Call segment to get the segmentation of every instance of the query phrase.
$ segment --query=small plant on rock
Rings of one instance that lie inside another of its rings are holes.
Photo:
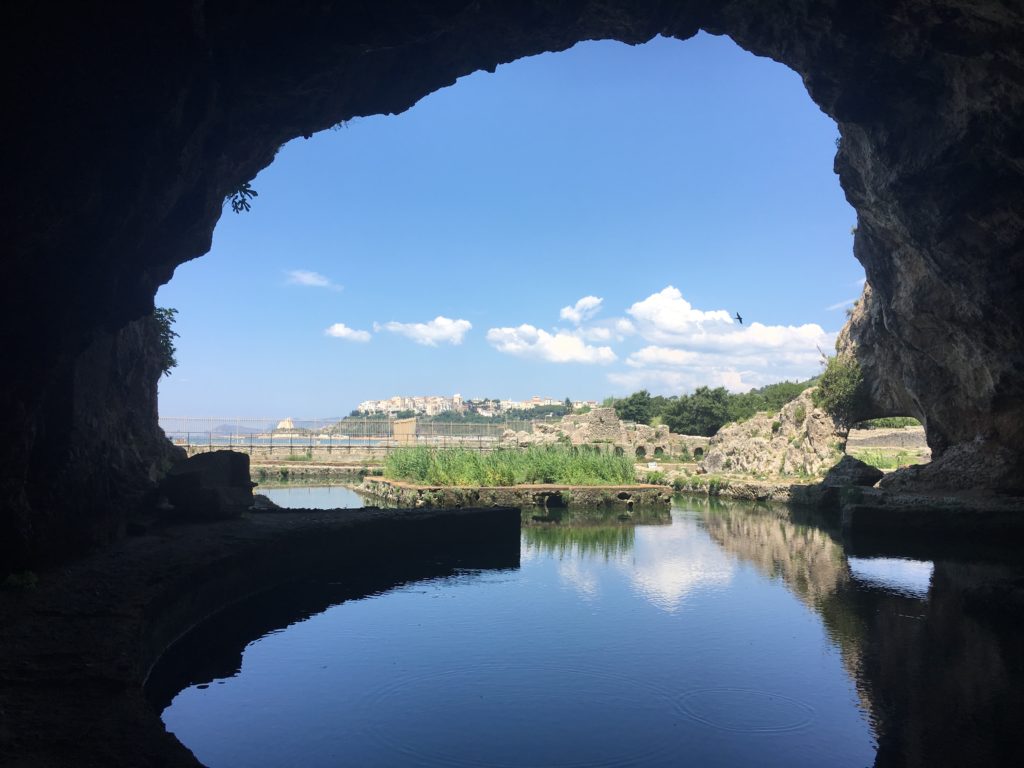
[[[258,196],[258,192],[252,188],[249,182],[244,182],[235,190],[227,195],[225,201],[229,202],[234,213],[248,212],[251,208],[250,200]]]

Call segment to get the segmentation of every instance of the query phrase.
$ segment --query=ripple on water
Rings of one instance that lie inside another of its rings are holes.
[[[374,739],[409,758],[411,764],[465,768],[516,768],[543,764],[555,768],[612,768],[650,764],[678,747],[677,715],[669,692],[655,685],[598,669],[546,666],[522,660],[510,660],[500,663],[484,663],[447,671],[407,675],[375,690],[365,698],[365,713]]]
[[[797,731],[810,725],[816,714],[814,708],[808,704],[780,694],[760,690],[724,687],[695,689],[682,694],[677,700],[678,711],[693,721],[722,730],[734,732],[771,734]]]

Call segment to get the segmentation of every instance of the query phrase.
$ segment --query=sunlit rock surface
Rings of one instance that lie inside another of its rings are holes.
[[[814,405],[812,387],[783,407],[778,414],[758,413],[746,421],[724,425],[710,441],[707,453],[701,465],[704,471],[711,473],[740,473],[767,476],[785,475],[803,477],[820,477],[841,459],[846,441],[846,431],[840,428],[829,414]]]

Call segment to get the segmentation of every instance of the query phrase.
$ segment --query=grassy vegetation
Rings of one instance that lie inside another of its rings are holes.
[[[921,422],[917,419],[912,417],[884,417],[861,422],[855,425],[859,429],[899,428],[910,426],[921,426]]]
[[[421,484],[455,486],[505,486],[540,483],[578,485],[610,485],[635,483],[634,459],[584,447],[546,446],[532,446],[524,449],[501,449],[485,454],[461,448],[439,448],[416,447],[395,449],[385,460],[384,477]]]
[[[896,452],[887,451],[876,449],[864,449],[857,451],[850,451],[851,455],[869,465],[882,470],[899,468],[923,462],[922,458],[916,454],[901,450]]]

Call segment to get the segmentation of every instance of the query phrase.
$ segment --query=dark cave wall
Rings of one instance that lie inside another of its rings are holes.
[[[171,445],[157,425],[157,385],[164,364],[158,349],[159,328],[150,314],[114,332],[99,331],[70,367],[56,371],[42,402],[42,417],[34,421],[23,445],[32,450],[18,483],[5,486],[4,515],[0,517],[0,551],[11,568],[55,563],[90,546],[109,542],[122,534],[127,517],[141,507],[156,480],[176,461],[184,458],[184,451]]]
[[[0,553],[9,563],[29,563],[51,547],[52,532],[69,524],[84,543],[123,513],[110,507],[106,483],[137,485],[140,474],[112,472],[109,482],[86,478],[123,459],[106,431],[68,430],[64,417],[76,403],[117,424],[131,423],[142,468],[163,456],[155,421],[132,401],[84,394],[76,374],[97,345],[149,311],[156,288],[170,278],[176,265],[205,253],[225,195],[270,163],[280,144],[354,116],[402,111],[426,94],[470,72],[597,37],[639,43],[659,33],[686,39],[700,29],[731,36],[747,50],[781,61],[802,75],[813,100],[839,123],[843,139],[835,161],[843,188],[860,216],[854,253],[866,268],[878,321],[869,340],[896,367],[876,371],[925,417],[932,447],[1001,452],[1003,469],[983,482],[1005,489],[1019,476],[1024,375],[1021,287],[1024,196],[1024,20],[1019,2],[780,0],[690,1],[604,0],[288,3],[192,0],[123,6],[9,3],[0,12],[0,45],[9,118],[4,127],[6,183],[0,191],[7,246],[0,292],[0,353],[13,363],[0,384],[0,404],[9,434],[0,443]]]

